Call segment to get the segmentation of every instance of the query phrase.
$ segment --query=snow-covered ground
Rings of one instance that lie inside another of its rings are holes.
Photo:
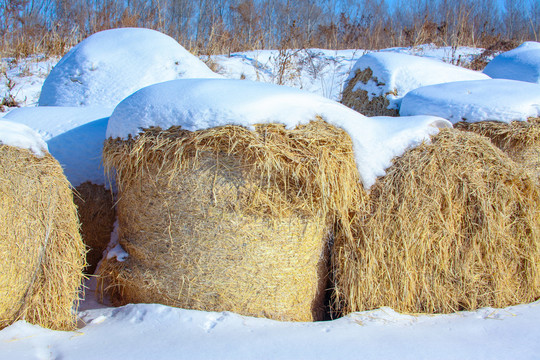
[[[101,307],[80,311],[81,329],[70,332],[53,331],[20,321],[0,332],[0,359],[131,359],[259,359],[439,359],[538,359],[540,352],[540,302],[502,309],[484,308],[474,312],[464,312],[446,315],[404,315],[387,308],[351,314],[333,321],[309,323],[294,323],[247,317],[227,312],[209,312],[180,309],[154,304],[127,305],[119,308]]]
[[[103,306],[96,301],[94,279],[89,281],[85,299],[79,310],[80,329],[70,332],[52,331],[20,321],[0,331],[0,359],[232,359],[325,359],[333,357],[341,359],[381,359],[388,358],[421,359],[534,359],[540,358],[540,302],[503,309],[483,309],[446,315],[403,315],[386,308],[354,314],[333,321],[313,323],[291,323],[247,317],[225,312],[220,313],[186,310],[151,304],[130,305],[118,308]],[[339,99],[344,82],[357,59],[366,52],[362,50],[330,50],[308,49],[281,51],[251,51],[202,59],[226,78],[255,80],[300,88],[333,100]],[[10,95],[22,106],[31,107],[14,112],[7,117],[24,123],[33,117],[33,127],[44,139],[52,153],[54,144],[59,152],[67,147],[81,145],[88,134],[95,140],[103,138],[109,110],[102,109],[83,116],[73,109],[35,109],[45,77],[58,60],[35,57],[16,62],[8,59],[1,60],[0,99]],[[446,61],[466,62],[482,50],[466,48],[457,49],[423,46],[414,49],[398,48],[385,51],[420,55]],[[380,117],[377,121],[390,123],[398,120]],[[69,118],[59,125],[54,119]],[[69,164],[63,163],[69,176]],[[28,130],[21,128],[19,133],[24,134]],[[65,152],[71,158],[79,156]],[[44,145],[36,138],[36,144]]]

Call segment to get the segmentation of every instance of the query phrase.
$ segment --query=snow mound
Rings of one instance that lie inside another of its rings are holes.
[[[487,75],[433,59],[400,53],[386,51],[370,53],[360,57],[352,69],[346,81],[345,87],[355,76],[357,72],[371,69],[372,75],[367,82],[358,81],[352,89],[353,92],[360,90],[366,91],[370,101],[376,97],[386,97],[389,101],[388,109],[394,109],[399,110],[401,99],[410,91],[419,87],[454,81],[490,79]]]
[[[453,123],[461,121],[476,122],[490,120],[506,122],[518,120],[524,121],[531,117],[540,116],[540,85],[519,81],[500,79],[490,79],[492,80],[465,81],[434,85],[419,88],[408,93],[403,99],[400,112],[402,116],[424,114],[438,116],[449,120]]]
[[[36,156],[42,157],[48,150],[47,145],[37,132],[36,132],[26,125],[4,120],[3,117],[0,121],[0,144],[31,150]]]
[[[536,83],[540,83],[540,43],[536,42],[526,42],[514,49],[496,56],[484,69],[484,73],[493,78],[510,79]]]
[[[34,107],[32,108],[21,108],[15,109],[5,115],[4,119],[32,128],[46,141],[51,154],[63,166],[65,174],[70,183],[75,187],[87,181],[100,185],[107,185],[102,165],[102,150],[109,116],[113,109],[94,107]]]
[[[356,161],[363,184],[368,188],[374,183],[377,177],[385,174],[385,169],[391,165],[391,159],[401,154],[407,149],[429,139],[429,135],[437,133],[439,128],[452,126],[449,122],[443,119],[431,117],[389,118],[370,119],[332,100],[294,88],[245,80],[203,79],[184,79],[155,84],[140,90],[127,98],[116,107],[110,118],[107,130],[107,137],[127,139],[138,134],[145,128],[156,127],[167,129],[173,126],[180,126],[184,129],[193,131],[227,125],[238,125],[253,129],[254,124],[269,123],[281,123],[290,129],[300,124],[304,124],[320,116],[329,123],[348,132],[352,139],[355,150]]]
[[[96,106],[113,107],[128,95],[145,86],[164,81],[180,78],[204,78],[221,77],[214,73],[201,61],[186,50],[171,37],[153,30],[138,28],[123,28],[103,31],[90,36],[72,49],[61,59],[44,82],[39,102],[40,106]]]

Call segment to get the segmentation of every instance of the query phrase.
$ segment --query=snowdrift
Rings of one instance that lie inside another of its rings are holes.
[[[39,100],[39,106],[93,106],[114,107],[123,99],[140,88],[156,83],[179,78],[215,78],[221,76],[214,73],[200,60],[186,50],[171,37],[153,30],[138,28],[123,28],[103,31],[92,35],[70,50],[57,64],[44,82]]]
[[[422,86],[464,80],[473,80],[490,79],[487,75],[439,61],[406,54],[390,52],[375,52],[364,55],[357,61],[345,83],[341,103],[367,116],[398,116],[399,112],[401,99],[410,91]]]
[[[2,257],[0,264],[0,329],[22,318],[32,323],[58,330],[73,330],[76,323],[76,317],[72,309],[78,303],[80,286],[82,286],[85,249],[79,233],[79,225],[70,187],[58,162],[47,153],[45,144],[36,133],[22,125],[0,120],[0,253]]]

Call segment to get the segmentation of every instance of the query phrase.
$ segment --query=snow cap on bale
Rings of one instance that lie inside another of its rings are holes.
[[[461,121],[474,122],[490,120],[494,121],[507,122],[515,120],[525,121],[530,117],[536,117],[540,115],[540,85],[520,81],[500,79],[492,79],[476,81],[462,81],[421,87],[410,92],[404,97],[401,105],[400,114],[403,116],[424,114],[442,117],[456,123]]]
[[[109,121],[106,137],[126,139],[136,136],[144,130],[155,126],[165,130],[173,126],[181,126],[183,130],[194,131],[226,125],[237,125],[252,129],[255,124],[275,123],[284,125],[288,129],[292,129],[298,125],[307,124],[318,116],[330,124],[346,131],[351,138],[354,146],[356,163],[364,187],[369,188],[391,163],[393,157],[399,155],[409,148],[429,139],[430,135],[437,133],[439,128],[452,127],[449,122],[438,117],[426,116],[399,118],[370,119],[332,100],[294,88],[244,80],[202,79],[185,79],[156,84],[142,89],[127,98],[116,107]]]
[[[23,124],[15,123],[11,121],[6,121],[3,117],[0,121],[0,145],[4,145],[14,147],[30,150],[35,156],[42,157],[48,151],[47,144],[43,140],[39,134],[29,127]]]
[[[483,72],[493,78],[509,79],[535,83],[540,83],[540,43],[536,42],[526,42],[514,49],[496,56],[485,68]]]
[[[39,106],[98,106],[113,107],[126,97],[141,88],[159,82],[181,78],[212,78],[221,77],[214,73],[201,61],[186,50],[172,38],[155,30],[139,28],[122,28],[99,32],[87,38],[68,52],[57,64],[44,82],[39,102]]]
[[[375,52],[364,55],[356,62],[345,83],[341,102],[346,105],[367,116],[387,115],[392,116],[398,116],[401,100],[408,92],[419,87],[429,85],[462,80],[473,80],[490,79],[487,75],[432,59],[406,54],[390,52]]]
[[[344,313],[374,309],[387,305],[400,312],[446,313],[489,306],[498,308],[534,301],[540,296],[540,198],[539,189],[531,177],[518,165],[485,138],[473,133],[445,128],[430,142],[409,150],[395,161],[384,177],[380,178],[372,188],[368,206],[356,217],[352,237],[336,237],[334,262],[336,289],[335,307]]]
[[[0,263],[0,329],[22,319],[32,323],[58,330],[74,329],[76,322],[73,307],[77,305],[80,287],[82,285],[85,249],[79,233],[79,225],[70,187],[59,164],[46,151],[46,146],[36,133],[23,125],[0,120],[0,255],[2,259]]]

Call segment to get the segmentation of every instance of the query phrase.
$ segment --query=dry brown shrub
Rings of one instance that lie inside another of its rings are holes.
[[[30,151],[0,144],[0,255],[2,259],[0,263],[0,329],[16,321],[23,319],[31,323],[57,330],[71,330],[75,328],[76,320],[74,309],[78,304],[80,287],[82,286],[85,249],[79,233],[79,224],[70,186],[63,173],[61,166],[48,154],[40,158],[33,155]]]
[[[354,87],[360,82],[366,84],[371,80],[375,82],[379,86],[385,85],[384,83],[380,83],[378,79],[374,77],[371,68],[368,67],[364,70],[357,70],[354,77],[350,80],[349,80],[344,89],[342,95],[341,103],[366,116],[399,116],[399,111],[395,109],[388,109],[390,103],[386,96],[392,94],[396,95],[395,91],[386,93],[384,96],[373,97],[369,100],[368,92],[360,89],[354,91]]]
[[[323,319],[325,290],[328,285],[328,259],[333,226],[349,229],[349,213],[363,197],[350,138],[345,132],[318,120],[292,130],[276,124],[257,125],[254,132],[238,126],[228,126],[193,132],[173,128],[166,130],[148,129],[134,139],[126,141],[108,139],[104,148],[104,161],[107,169],[114,170],[119,190],[118,213],[120,243],[129,254],[127,261],[106,260],[100,268],[102,283],[118,305],[131,302],[157,302],[194,309],[216,311],[232,311],[247,315],[269,317],[282,320],[307,321]]]
[[[79,219],[81,223],[81,234],[84,242],[88,249],[86,257],[86,261],[88,265],[85,271],[89,274],[93,274],[99,261],[101,260],[103,252],[109,243],[114,222],[116,217],[114,207],[112,193],[103,186],[94,184],[90,182],[85,182],[75,188],[74,200],[78,210]]]
[[[396,159],[384,177],[380,178],[371,190],[369,213],[359,212],[356,219],[354,241],[336,238],[334,262],[336,289],[334,306],[342,313],[367,310],[387,305],[400,312],[415,313],[444,313],[475,309],[486,306],[501,307],[537,300],[540,295],[540,196],[538,188],[529,174],[485,138],[477,134],[444,129],[429,143],[410,150]]]

